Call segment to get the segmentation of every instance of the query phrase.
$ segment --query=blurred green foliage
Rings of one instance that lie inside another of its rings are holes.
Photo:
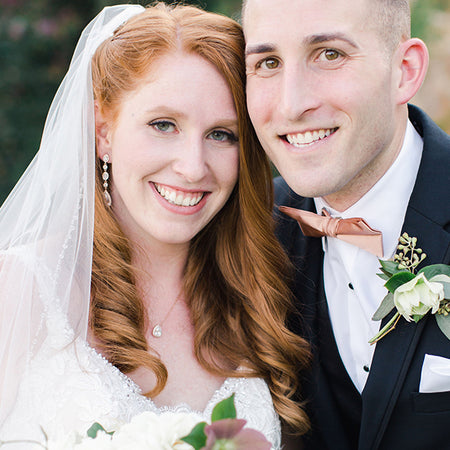
[[[430,26],[432,13],[436,10],[449,10],[449,0],[423,0],[417,1],[412,3],[411,10],[412,15],[411,20],[411,28],[412,36],[420,37],[426,41],[434,37],[433,34],[433,27]]]
[[[46,114],[52,98],[68,66],[75,45],[81,31],[91,18],[95,16],[102,7],[119,3],[119,1],[89,0],[0,0],[0,204],[1,204],[37,151]],[[432,9],[448,9],[448,0],[417,0],[413,5],[413,21],[414,35],[426,38],[429,31],[429,14]],[[192,0],[185,2],[198,5],[211,11],[222,13],[237,19],[239,19],[241,0]],[[132,1],[131,3],[147,4],[148,1]]]

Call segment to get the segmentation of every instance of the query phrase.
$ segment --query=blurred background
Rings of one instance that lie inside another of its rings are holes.
[[[45,118],[53,96],[67,69],[80,32],[90,20],[105,6],[120,3],[122,1],[88,0],[0,0],[0,204],[2,203],[38,149]],[[413,23],[413,35],[424,39],[430,50],[430,68],[425,83],[412,102],[423,107],[440,126],[450,134],[450,0],[411,0]],[[241,0],[193,0],[184,2],[198,5],[208,10],[221,13],[239,20]],[[130,1],[122,3],[135,3],[146,4],[150,1]]]

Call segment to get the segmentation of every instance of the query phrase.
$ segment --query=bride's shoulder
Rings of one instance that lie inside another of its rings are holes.
[[[52,278],[51,271],[48,267],[43,258],[39,257],[39,252],[36,252],[36,248],[29,245],[22,245],[9,248],[5,250],[0,249],[0,276],[2,280],[2,285],[18,283],[22,286],[25,281],[37,286],[47,286]]]
[[[51,272],[45,263],[32,251],[26,246],[16,246],[5,250],[0,250],[0,294],[2,317],[8,317],[25,320],[24,316],[32,315],[36,317],[53,305],[55,297],[52,293],[54,284]]]
[[[216,397],[211,403],[216,404],[217,402],[234,394],[235,405],[238,418],[246,419],[248,427],[261,431],[269,440],[272,444],[272,448],[276,449],[280,448],[281,442],[281,426],[279,417],[274,407],[269,387],[264,379],[252,377],[238,377],[226,379],[220,390],[216,393]]]

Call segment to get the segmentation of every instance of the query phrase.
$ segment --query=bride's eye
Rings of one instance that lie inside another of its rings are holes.
[[[159,120],[157,121],[151,122],[150,121],[149,126],[153,127],[154,129],[163,133],[171,133],[175,131],[176,131],[176,126],[172,122],[164,120]]]
[[[222,142],[232,143],[237,142],[237,138],[234,134],[234,133],[223,130],[214,130],[206,137],[213,140],[213,141]]]

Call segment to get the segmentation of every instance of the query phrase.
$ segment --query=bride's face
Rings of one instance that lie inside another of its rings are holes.
[[[161,56],[151,67],[151,71],[139,87],[123,99],[118,117],[113,127],[107,127],[102,136],[97,136],[99,157],[108,152],[110,158],[112,207],[123,230],[129,238],[142,245],[156,243],[187,245],[191,239],[209,223],[227,201],[236,183],[238,175],[238,129],[237,116],[230,90],[222,76],[212,64],[197,55],[178,52]]]

